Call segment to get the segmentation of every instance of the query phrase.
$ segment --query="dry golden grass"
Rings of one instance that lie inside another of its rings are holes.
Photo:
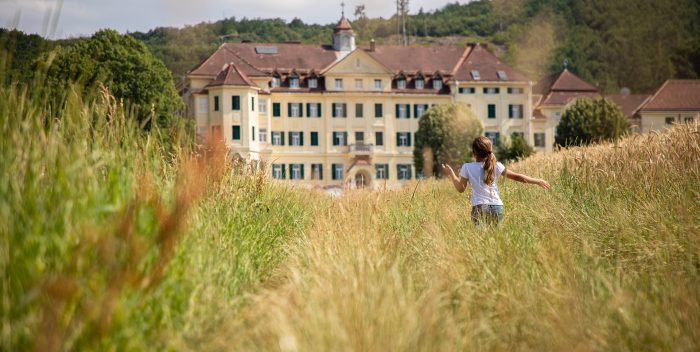
[[[399,192],[353,192],[334,202],[320,202],[313,227],[292,246],[291,255],[261,291],[246,297],[248,304],[241,310],[223,312],[224,322],[208,333],[207,342],[193,349],[222,350],[345,351],[446,350],[696,350],[700,344],[700,219],[700,137],[696,126],[682,126],[668,133],[629,137],[616,146],[609,144],[566,150],[553,155],[539,155],[509,167],[549,179],[554,188],[551,192],[501,180],[507,218],[500,229],[476,231],[468,219],[468,197],[456,193],[447,182],[428,181]]]

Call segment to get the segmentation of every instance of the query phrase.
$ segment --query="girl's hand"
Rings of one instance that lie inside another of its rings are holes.
[[[549,189],[551,188],[550,184],[546,181],[542,179],[538,179],[536,184],[545,189]]]
[[[456,178],[456,175],[454,171],[449,164],[441,164],[442,172],[446,177],[455,178]]]

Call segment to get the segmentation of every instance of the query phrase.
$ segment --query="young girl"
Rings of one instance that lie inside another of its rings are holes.
[[[468,184],[472,185],[471,202],[472,207],[471,214],[471,219],[478,228],[480,220],[491,224],[495,223],[500,224],[503,218],[503,204],[500,198],[496,180],[497,176],[502,175],[508,178],[519,182],[539,185],[547,190],[551,187],[545,180],[533,178],[507,170],[503,164],[497,161],[493,152],[492,142],[487,138],[482,136],[475,139],[472,145],[472,152],[477,162],[466,163],[460,168],[459,178],[448,164],[442,164],[443,173],[450,178],[458,192],[463,193],[466,189]]]

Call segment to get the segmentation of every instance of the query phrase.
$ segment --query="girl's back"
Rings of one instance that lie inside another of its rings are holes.
[[[501,175],[505,169],[505,166],[499,162],[496,163],[495,172],[495,177],[490,185],[486,185],[484,181],[484,162],[471,162],[463,164],[460,170],[459,175],[464,178],[469,180],[472,188],[471,196],[470,200],[472,205],[478,205],[482,204],[491,205],[503,205],[502,201],[500,197],[496,181],[497,177]]]

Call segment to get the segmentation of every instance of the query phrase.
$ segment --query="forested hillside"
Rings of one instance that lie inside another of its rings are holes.
[[[412,43],[448,43],[461,44],[471,41],[487,42],[495,45],[494,50],[505,60],[524,72],[533,80],[560,69],[564,60],[568,60],[569,69],[608,92],[614,92],[626,86],[637,92],[647,92],[657,87],[667,78],[696,78],[700,73],[700,2],[692,0],[494,0],[450,4],[439,10],[431,12],[413,9],[407,20],[407,29]],[[298,18],[288,23],[279,19],[238,19],[234,18],[182,28],[158,28],[146,33],[131,33],[134,37],[142,41],[170,68],[177,79],[214,51],[221,42],[249,40],[259,42],[300,41],[306,43],[329,43],[334,23],[325,26],[306,24]],[[357,10],[351,18],[359,44],[365,44],[373,37],[380,43],[398,43],[396,16],[388,19],[373,18],[371,13]]]

